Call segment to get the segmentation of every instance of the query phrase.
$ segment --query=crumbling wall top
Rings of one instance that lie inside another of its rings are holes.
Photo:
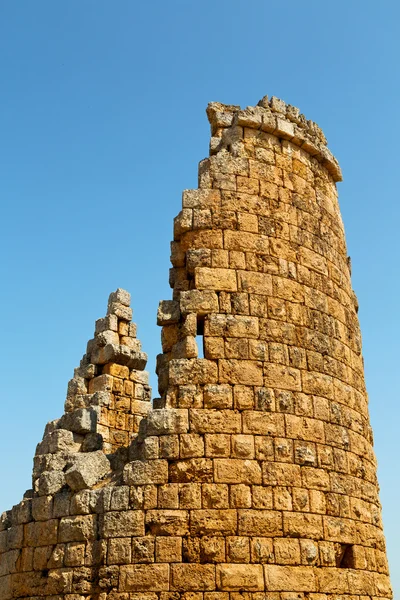
[[[315,122],[306,119],[299,109],[273,96],[269,99],[265,95],[254,108],[250,106],[243,109],[236,105],[227,105],[217,102],[210,103],[207,108],[207,113],[211,128],[210,154],[214,154],[227,146],[224,133],[227,129],[238,126],[261,130],[287,140],[304,150],[324,166],[336,182],[342,180],[342,174],[338,162],[328,148],[326,138],[322,130]]]

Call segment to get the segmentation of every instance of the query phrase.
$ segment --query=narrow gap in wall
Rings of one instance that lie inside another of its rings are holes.
[[[196,341],[198,349],[198,358],[204,358],[204,317],[202,316],[198,316],[197,318],[197,322]]]
[[[336,566],[339,568],[353,568],[354,560],[354,553],[352,545],[344,544],[337,544],[336,553]]]
[[[352,545],[345,545],[343,555],[339,566],[342,568],[348,568],[353,569],[355,568],[354,553],[354,549]]]

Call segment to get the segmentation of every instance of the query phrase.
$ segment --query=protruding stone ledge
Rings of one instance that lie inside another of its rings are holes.
[[[254,107],[247,107],[242,110],[239,106],[227,105],[216,102],[210,103],[207,108],[207,113],[211,128],[210,154],[215,154],[229,145],[226,137],[231,141],[232,135],[226,136],[227,131],[245,127],[266,132],[289,141],[302,149],[312,156],[326,168],[336,182],[342,180],[342,175],[340,167],[336,159],[327,147],[327,141],[320,127],[314,122],[309,120],[296,108],[275,97],[270,99],[266,96]]]

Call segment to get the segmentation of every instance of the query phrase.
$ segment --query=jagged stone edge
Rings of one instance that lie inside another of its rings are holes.
[[[287,140],[296,145],[308,153],[324,166],[331,175],[335,182],[342,181],[342,175],[339,163],[327,147],[327,141],[322,130],[315,122],[306,119],[299,109],[273,96],[269,101],[266,95],[255,107],[247,107],[242,110],[240,106],[232,105],[227,105],[217,102],[210,103],[207,108],[207,114],[211,127],[210,154],[216,154],[221,148],[222,131],[232,126],[248,127],[261,130]]]

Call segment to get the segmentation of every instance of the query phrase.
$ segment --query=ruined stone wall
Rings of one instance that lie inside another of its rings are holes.
[[[294,108],[275,98],[264,98],[258,106],[245,109],[213,103],[207,108],[212,132],[209,158],[199,164],[199,189],[184,191],[182,211],[174,221],[170,281],[174,297],[159,304],[158,322],[162,327],[162,352],[157,361],[159,395],[152,410],[143,354],[130,318],[129,295],[121,289],[111,294],[107,317],[97,322],[96,333],[68,389],[65,415],[47,426],[34,463],[33,488],[21,503],[0,518],[0,600],[17,598],[159,600],[388,600],[391,596],[363,371],[359,326],[335,184],[341,178],[339,166],[327,148],[323,132]]]

